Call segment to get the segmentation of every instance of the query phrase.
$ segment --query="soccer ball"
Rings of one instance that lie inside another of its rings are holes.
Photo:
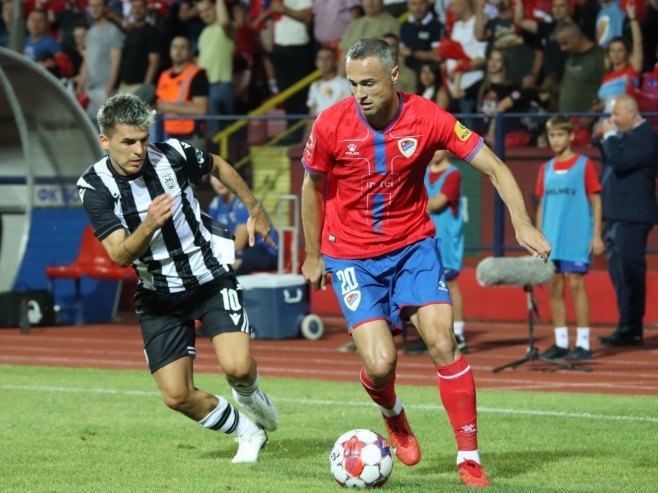
[[[393,459],[388,442],[381,436],[375,432],[363,429],[355,429],[341,435],[336,441],[330,454],[330,469],[336,481],[345,488],[374,488],[382,486],[388,479],[391,473],[393,465]]]

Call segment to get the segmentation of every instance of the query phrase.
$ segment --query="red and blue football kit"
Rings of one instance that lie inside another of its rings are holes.
[[[434,103],[416,95],[398,94],[400,104],[398,112],[386,128],[380,131],[373,129],[361,112],[354,97],[341,101],[320,113],[307,142],[302,161],[308,173],[326,175],[325,205],[321,244],[325,271],[332,274],[332,283],[350,330],[376,320],[386,320],[392,331],[402,328],[402,319],[408,319],[414,308],[451,302],[443,270],[441,255],[434,225],[426,211],[427,197],[424,181],[427,166],[437,149],[447,149],[462,160],[471,161],[483,146],[483,140]],[[477,416],[475,402],[475,387],[471,368],[462,356],[451,364],[436,367],[441,398],[453,428],[460,453],[467,457],[477,457]],[[389,412],[400,405],[394,389],[395,376],[384,385],[375,384],[361,368],[361,382],[373,401]]]
[[[320,252],[331,257],[346,259],[370,258],[390,252],[435,235],[434,225],[426,212],[427,196],[424,184],[426,168],[436,150],[447,149],[462,160],[469,161],[477,154],[483,144],[483,139],[465,127],[450,114],[438,107],[434,102],[415,95],[399,93],[400,105],[398,112],[387,127],[380,131],[373,129],[362,114],[354,97],[347,98],[318,114],[301,160],[309,173],[327,175],[326,205]]]

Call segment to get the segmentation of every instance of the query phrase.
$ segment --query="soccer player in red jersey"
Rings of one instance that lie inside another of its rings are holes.
[[[409,466],[420,461],[420,449],[394,388],[397,353],[392,334],[401,328],[403,318],[411,321],[425,340],[437,372],[440,395],[457,439],[457,465],[460,479],[468,486],[486,486],[491,483],[481,467],[478,451],[475,385],[471,369],[458,348],[452,331],[453,313],[433,224],[426,211],[427,195],[424,185],[425,167],[437,149],[446,149],[489,176],[508,208],[519,243],[534,255],[547,260],[551,247],[542,234],[531,223],[518,185],[508,167],[484,144],[483,140],[434,103],[421,97],[397,92],[395,87],[399,71],[393,51],[383,39],[367,38],[356,42],[346,54],[346,73],[354,95],[319,113],[305,148],[302,160],[306,170],[302,191],[302,214],[305,236],[306,257],[302,270],[315,289],[326,289],[326,273],[332,273],[332,283],[364,365],[359,377],[367,393],[380,407],[389,436],[398,458]]]

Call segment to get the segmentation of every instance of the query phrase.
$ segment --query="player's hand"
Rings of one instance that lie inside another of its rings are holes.
[[[527,223],[520,226],[516,227],[516,237],[519,244],[528,250],[533,256],[542,258],[547,263],[551,250],[551,246],[542,233],[529,223]]]
[[[302,273],[305,279],[310,282],[314,290],[320,290],[318,289],[326,290],[326,278],[327,274],[324,268],[324,262],[321,255],[313,256],[307,255],[302,267]]]
[[[590,245],[589,252],[590,254],[594,255],[598,255],[605,251],[605,245],[603,241],[600,237],[593,237],[593,238]]]
[[[256,242],[256,234],[260,235],[267,244],[276,249],[278,248],[277,246],[269,235],[271,226],[270,221],[259,202],[256,207],[249,211],[250,216],[247,221],[247,228],[250,248],[254,246]]]
[[[149,204],[147,211],[147,215],[144,222],[151,231],[154,232],[162,228],[165,222],[173,217],[175,201],[175,196],[166,193],[158,196]]]

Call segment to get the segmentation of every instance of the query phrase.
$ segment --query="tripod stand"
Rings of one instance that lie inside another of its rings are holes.
[[[519,366],[527,362],[541,361],[567,369],[578,370],[586,372],[592,372],[591,368],[584,366],[566,362],[550,359],[539,355],[538,349],[534,345],[534,322],[538,314],[537,306],[534,298],[534,294],[532,285],[524,285],[524,290],[526,293],[528,312],[529,335],[528,340],[528,345],[525,357],[507,364],[492,369],[492,372],[496,373],[504,369],[509,368],[515,369]]]

